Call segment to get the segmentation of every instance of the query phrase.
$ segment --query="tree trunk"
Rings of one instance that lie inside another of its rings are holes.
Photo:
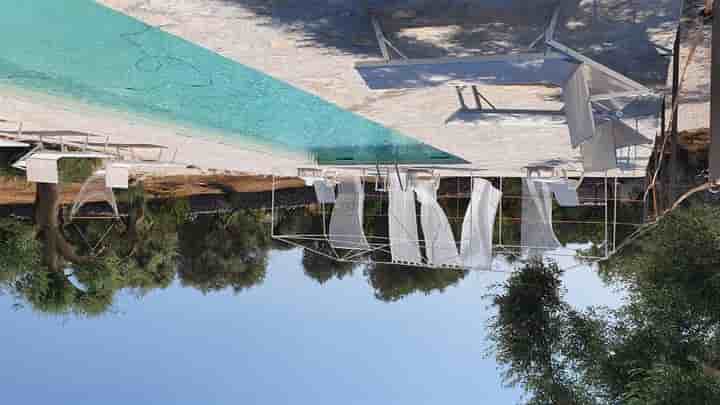
[[[59,216],[60,206],[60,196],[58,184],[36,183],[36,190],[35,215],[35,221],[38,228],[38,237],[43,243],[44,260],[50,271],[62,271],[61,264],[62,259],[78,264],[90,262],[90,258],[76,254],[73,246],[65,239],[60,230]]]

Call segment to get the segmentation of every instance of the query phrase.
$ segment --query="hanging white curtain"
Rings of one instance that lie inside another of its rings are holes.
[[[595,135],[595,126],[593,113],[590,101],[590,93],[586,76],[586,67],[581,63],[563,87],[562,93],[564,105],[571,141],[572,147],[575,148]]]
[[[583,160],[583,167],[584,171],[588,172],[612,170],[618,167],[616,152],[616,148],[614,136],[614,126],[612,121],[608,120],[599,124],[597,128],[597,132],[596,136],[581,145],[581,152]]]
[[[431,179],[415,179],[414,184],[416,194],[421,206],[421,224],[424,237],[427,258],[428,264],[435,265],[441,265],[460,266],[461,262],[450,224],[444,211],[437,201],[437,189],[439,185],[438,181]]]
[[[575,207],[579,205],[579,199],[577,189],[579,183],[577,180],[563,179],[553,179],[547,182],[549,188],[552,192],[560,207]]]
[[[314,180],[313,185],[316,196],[318,203],[322,204],[326,204],[335,203],[336,199],[335,196],[334,187],[330,185],[327,181],[323,180]]]
[[[345,177],[340,180],[338,194],[331,217],[329,228],[330,243],[334,248],[339,249],[364,250],[369,249],[369,245],[365,236],[363,229],[363,220],[364,192],[361,180],[359,176],[353,177]]]
[[[389,182],[388,196],[389,200],[389,211],[388,215],[389,225],[389,234],[391,254],[393,262],[400,262],[420,264],[422,261],[418,239],[417,221],[414,191],[407,182],[407,173],[400,173],[399,177],[395,175],[389,175]]]
[[[496,213],[501,199],[501,192],[485,179],[475,178],[473,182],[471,199],[463,221],[461,241],[461,256],[463,265],[472,268],[489,268],[492,261],[492,240]]]
[[[650,144],[653,142],[644,136],[639,132],[624,122],[613,120],[611,122],[613,127],[612,131],[613,133],[615,148],[620,148],[639,145]]]
[[[542,256],[543,251],[557,249],[562,246],[554,232],[552,224],[552,196],[547,182],[533,180],[525,178],[523,181],[521,225],[521,244],[523,247],[523,253],[529,256]]]

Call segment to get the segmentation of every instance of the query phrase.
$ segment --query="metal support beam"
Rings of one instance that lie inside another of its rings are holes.
[[[497,108],[494,104],[487,99],[483,94],[478,91],[477,86],[473,85],[472,87],[474,96],[475,96],[478,106],[479,108],[481,103],[480,103],[479,99],[481,99],[486,103],[494,110],[498,109]]]
[[[455,87],[460,105],[462,110],[469,110],[469,109],[466,104],[464,98],[462,91],[463,91],[464,86],[455,86]]]
[[[621,74],[570,48],[554,40],[548,40],[546,44],[557,51],[570,57],[582,63],[586,64],[592,68],[602,72],[616,80],[620,81],[632,89],[640,92],[653,93],[649,88]]]
[[[405,55],[386,38],[379,22],[374,16],[371,16],[371,21],[382,56],[385,61],[389,61],[391,59],[391,55],[388,49],[392,49],[396,53],[403,59],[409,59]]]
[[[482,104],[480,96],[480,94],[477,89],[477,86],[473,85],[471,87],[474,98],[476,103],[476,107],[478,110],[482,110]]]
[[[601,101],[614,99],[628,97],[633,97],[648,96],[656,94],[652,92],[636,91],[627,91],[625,92],[617,92],[595,95],[590,95],[590,101]]]
[[[558,19],[560,10],[560,6],[558,5],[555,9],[552,16],[549,24],[545,32],[545,39],[546,43],[553,40],[556,26],[557,24]]]
[[[390,55],[387,46],[386,40],[383,32],[379,22],[374,16],[371,16],[371,21],[376,37],[382,55],[384,60],[389,61],[390,59]]]

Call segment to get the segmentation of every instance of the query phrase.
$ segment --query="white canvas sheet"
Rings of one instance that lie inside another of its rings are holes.
[[[106,175],[105,179],[106,187],[111,189],[113,188],[124,189],[128,189],[129,185],[129,174],[130,170],[129,166],[125,165],[118,164],[109,165],[106,169]]]
[[[570,135],[572,147],[575,148],[587,140],[593,137],[595,133],[595,126],[593,113],[590,101],[590,93],[585,74],[586,69],[584,65],[580,65],[575,71],[567,82],[563,85],[563,93],[564,107]]]
[[[612,130],[616,149],[626,147],[646,144],[650,144],[653,142],[644,136],[624,122],[620,121],[611,121],[613,128]]]
[[[547,182],[549,188],[552,192],[559,206],[564,207],[575,207],[579,205],[579,200],[578,193],[576,189],[579,183],[578,181],[566,179],[553,179]]]
[[[362,250],[370,249],[363,229],[364,192],[361,180],[359,176],[353,177],[345,177],[340,180],[338,196],[332,213],[329,228],[330,244],[337,249]]]
[[[587,172],[593,172],[611,170],[618,167],[614,134],[613,127],[613,121],[606,121],[598,125],[597,135],[581,145],[581,153],[583,160],[583,169]]]
[[[473,188],[470,202],[463,221],[460,252],[463,265],[472,268],[489,268],[492,261],[492,240],[496,213],[501,199],[501,192],[486,180],[478,178],[473,180]]]
[[[28,182],[59,184],[59,173],[56,159],[46,159],[30,157],[26,162],[26,173]]]
[[[449,221],[443,209],[439,204],[437,200],[437,194],[438,182],[434,180],[416,179],[414,183],[416,195],[421,205],[421,224],[424,237],[428,265],[444,265],[457,266],[461,265],[461,261]]]
[[[335,203],[336,199],[335,194],[334,187],[330,185],[324,180],[314,180],[313,185],[318,203],[322,204],[326,204]]]
[[[388,191],[389,203],[389,211],[388,215],[389,225],[389,235],[392,260],[396,262],[420,264],[422,261],[418,239],[417,219],[414,190],[408,185],[406,173],[401,173],[399,178],[394,174],[389,176],[389,187]]]
[[[552,196],[547,182],[530,179],[523,179],[523,193],[521,221],[521,244],[523,247],[523,253],[529,256],[541,256],[544,251],[558,248],[562,246],[554,232],[552,224]]]

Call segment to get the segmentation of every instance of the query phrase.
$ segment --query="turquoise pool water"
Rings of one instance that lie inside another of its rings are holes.
[[[68,0],[62,1],[28,0],[22,2],[0,0],[4,5],[0,20],[6,34],[0,37],[0,81],[10,85],[78,100],[85,103],[113,108],[198,127],[218,130],[233,142],[258,143],[291,151],[309,153],[321,163],[348,164],[383,162],[416,163],[464,163],[459,158],[359,116],[274,78],[89,0]]]

